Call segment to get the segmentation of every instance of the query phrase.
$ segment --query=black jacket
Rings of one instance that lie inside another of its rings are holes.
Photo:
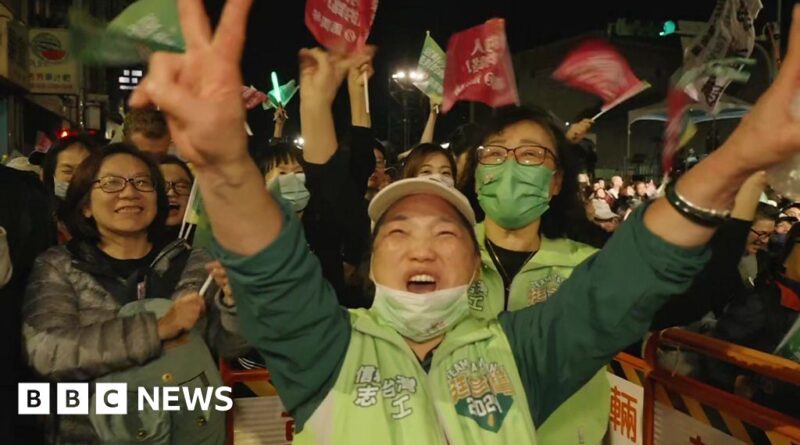
[[[375,139],[371,129],[353,126],[349,146],[342,146],[326,164],[304,164],[306,182],[311,198],[302,218],[306,237],[310,248],[320,260],[324,278],[333,286],[341,305],[351,308],[367,306],[364,299],[350,290],[345,283],[343,262],[356,265],[368,254],[370,247],[370,224],[365,197],[368,178],[374,170],[375,160],[373,149]]]

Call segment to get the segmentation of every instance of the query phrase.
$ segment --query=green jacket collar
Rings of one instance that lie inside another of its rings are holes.
[[[589,246],[565,238],[551,239],[541,235],[540,249],[523,268],[523,271],[535,269],[541,267],[575,267],[597,250]],[[486,241],[485,223],[481,222],[475,226],[476,235],[480,250],[482,262],[485,267],[489,267],[495,269],[494,263],[486,247],[485,239]]]
[[[470,315],[445,334],[444,339],[435,352],[432,365],[435,366],[444,357],[463,346],[484,340],[494,335],[489,328],[489,322],[475,318]],[[367,335],[382,339],[395,345],[409,354],[416,359],[416,357],[404,339],[375,313],[370,310],[350,310],[353,321],[353,329]]]

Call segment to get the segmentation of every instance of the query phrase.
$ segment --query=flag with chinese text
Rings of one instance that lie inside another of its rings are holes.
[[[687,71],[704,65],[715,60],[734,58],[748,58],[754,49],[755,41],[755,33],[754,22],[762,7],[761,0],[718,0],[711,17],[704,31],[694,39],[684,52],[684,59],[683,68]],[[709,74],[698,78],[684,87],[689,96],[713,113],[717,113],[717,105],[725,90],[734,79],[713,74]]]
[[[427,96],[428,96],[433,104],[441,104],[443,97],[445,69],[447,57],[444,51],[431,36],[427,33],[417,67],[417,71],[423,74],[423,78],[418,80],[413,81],[414,85]]]
[[[569,53],[557,70],[553,74],[554,78],[568,85],[599,97],[603,100],[604,104],[601,110],[603,112],[608,110],[650,87],[649,83],[639,80],[625,59],[615,48],[605,41],[593,39],[583,43]]]
[[[516,82],[506,37],[504,19],[494,18],[483,24],[455,34],[450,38],[447,53],[442,111],[447,113],[457,101],[466,100],[482,102],[492,107],[514,104],[519,104],[519,100]]]
[[[378,0],[307,0],[305,12],[305,24],[309,30],[320,44],[329,50],[342,53],[352,53],[365,45],[378,7]]]

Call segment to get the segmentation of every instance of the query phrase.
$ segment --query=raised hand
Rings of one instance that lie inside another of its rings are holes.
[[[567,140],[573,143],[579,142],[590,130],[594,123],[591,119],[584,119],[580,121],[571,125],[567,131],[566,136]]]
[[[754,107],[732,134],[728,141],[743,169],[753,172],[783,161],[800,152],[800,6],[794,6],[791,29],[789,33],[788,50],[778,76],[770,87],[759,99]]]
[[[151,56],[148,74],[131,96],[130,106],[141,107],[151,104],[157,106],[165,113],[172,137],[181,156],[201,171],[207,167],[222,168],[227,164],[239,162],[247,156],[247,138],[245,132],[245,111],[242,99],[242,80],[240,64],[244,43],[248,12],[253,0],[227,0],[218,27],[213,34],[201,0],[178,0],[180,21],[186,43],[186,52],[182,54],[157,52]]]
[[[299,54],[300,68],[300,95],[301,103],[308,105],[320,106],[329,108],[335,99],[339,87],[351,68],[360,67],[370,62],[374,54],[374,47],[368,46],[361,52],[348,55],[327,52],[321,48],[301,49]]]

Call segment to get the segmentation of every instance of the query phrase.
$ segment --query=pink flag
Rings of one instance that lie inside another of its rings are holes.
[[[491,19],[485,23],[453,35],[448,44],[442,111],[447,113],[458,100],[469,100],[482,102],[493,107],[519,103],[517,87],[505,32],[505,21],[501,19]]]
[[[365,45],[373,23],[379,0],[306,0],[305,21],[307,27],[321,45],[334,52],[350,53]]]
[[[259,105],[267,100],[267,95],[251,86],[250,87],[242,86],[242,96],[245,107],[248,110],[252,109]]]
[[[625,59],[608,43],[602,40],[591,40],[584,43],[569,53],[558,69],[553,74],[553,78],[573,87],[600,97],[604,103],[601,114],[642,91],[651,85],[638,79]]]

